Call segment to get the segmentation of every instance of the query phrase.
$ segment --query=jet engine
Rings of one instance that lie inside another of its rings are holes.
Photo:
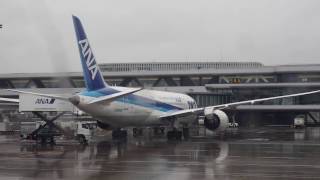
[[[204,111],[205,118],[204,119],[204,126],[208,129],[214,131],[212,130],[219,131],[223,131],[228,127],[229,119],[227,115],[224,111],[220,110],[219,110],[208,109]]]

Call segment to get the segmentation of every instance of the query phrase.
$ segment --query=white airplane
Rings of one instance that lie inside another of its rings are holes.
[[[65,97],[57,95],[29,92],[11,89],[10,91],[35,95],[68,101],[78,108],[82,111],[89,114],[98,121],[98,125],[103,128],[113,128],[113,137],[127,137],[126,131],[120,128],[133,127],[153,127],[166,126],[173,129],[167,132],[168,139],[181,139],[182,135],[181,128],[186,129],[193,123],[197,121],[199,115],[204,116],[204,126],[210,130],[224,130],[228,125],[228,115],[222,110],[225,108],[245,104],[252,104],[258,102],[277,99],[304,95],[316,93],[320,92],[320,90],[312,91],[301,93],[251,100],[198,108],[194,99],[185,94],[169,92],[151,90],[139,88],[115,87],[109,85],[105,82],[97,64],[88,40],[79,18],[73,16],[73,21],[80,54],[84,77],[86,88],[87,89],[70,97]],[[14,102],[19,102],[19,99],[0,98],[0,100]]]

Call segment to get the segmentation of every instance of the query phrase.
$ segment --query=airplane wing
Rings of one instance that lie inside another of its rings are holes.
[[[171,113],[166,114],[160,117],[162,119],[176,117],[184,116],[188,114],[200,114],[204,112],[206,110],[222,109],[230,107],[232,107],[245,104],[253,104],[257,102],[279,99],[290,97],[294,97],[299,96],[312,94],[319,93],[320,91],[320,90],[315,90],[317,91],[312,91],[300,93],[286,95],[270,97],[266,98],[255,99],[251,100],[242,101],[231,103],[217,105],[213,106],[209,106],[201,108],[190,109],[182,110]]]
[[[95,99],[88,103],[89,104],[97,103],[102,102],[111,101],[117,98],[130,94],[134,93],[138,91],[142,90],[142,88],[138,88],[130,90],[126,91],[123,91],[109,95],[100,97]]]
[[[0,98],[0,101],[4,101],[9,102],[19,103],[19,99],[9,98]]]
[[[200,112],[201,112],[205,109],[203,108],[198,108],[194,109],[188,109],[172,112],[170,114],[170,112],[164,115],[160,116],[160,119],[164,119],[174,117],[180,117],[187,116],[193,114],[200,114]]]

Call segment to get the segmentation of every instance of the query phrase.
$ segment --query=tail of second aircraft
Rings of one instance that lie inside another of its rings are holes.
[[[83,70],[85,83],[87,90],[91,91],[100,89],[108,87],[108,84],[105,82],[103,77],[96,62],[95,57],[93,53],[86,35],[80,20],[77,16],[73,16],[73,21],[77,39],[77,41],[79,49],[81,61]]]

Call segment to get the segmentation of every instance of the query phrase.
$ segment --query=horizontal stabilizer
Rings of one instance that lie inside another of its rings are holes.
[[[25,91],[18,90],[12,89],[6,89],[9,91],[21,93],[26,94],[30,94],[38,96],[46,97],[50,98],[54,98],[62,100],[69,101],[68,97],[59,96],[57,95],[47,94],[37,93]]]
[[[12,102],[19,103],[19,99],[7,98],[0,98],[0,101]]]
[[[142,88],[135,88],[137,89],[132,89],[127,91],[123,91],[109,95],[101,97],[95,99],[88,103],[90,104],[102,102],[109,101],[111,101],[117,98],[130,94],[134,93],[138,91],[142,90]]]

